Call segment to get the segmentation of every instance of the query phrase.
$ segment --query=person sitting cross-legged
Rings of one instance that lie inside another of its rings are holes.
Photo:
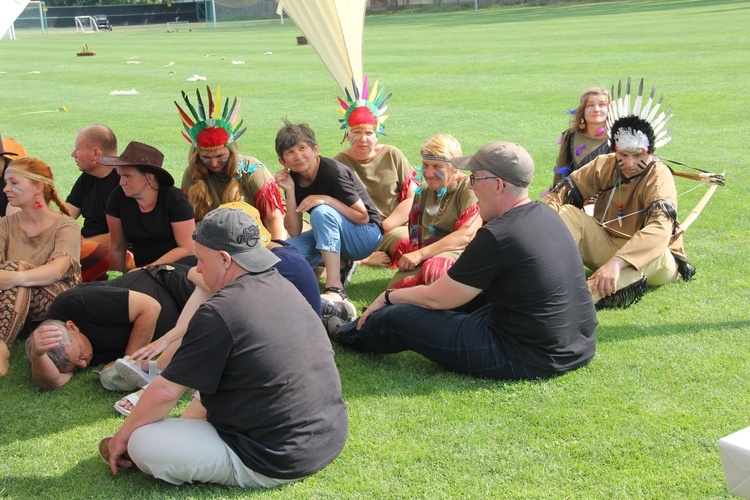
[[[168,366],[144,391],[141,404],[137,405],[114,436],[103,439],[98,448],[115,475],[119,468],[136,468],[168,483],[205,482],[252,488],[270,488],[302,479],[321,470],[340,454],[348,434],[348,419],[332,348],[318,317],[294,287],[273,268],[279,259],[260,242],[258,227],[253,218],[242,210],[217,208],[198,223],[194,235],[198,269],[213,295],[198,309],[190,321],[183,342]],[[166,418],[189,386],[200,392],[200,398],[193,398],[182,418]]]
[[[326,272],[324,298],[329,300],[346,301],[348,297],[345,291],[347,273],[355,261],[366,258],[377,249],[382,239],[383,229],[381,217],[364,186],[353,171],[337,161],[319,156],[319,148],[313,131],[307,124],[292,124],[285,120],[285,124],[277,133],[275,145],[282,168],[275,175],[277,183],[285,192],[287,207],[284,222],[290,237],[287,241],[298,249],[313,268],[323,260]],[[305,211],[309,213],[311,230],[302,232],[302,215]]]
[[[486,222],[448,272],[432,284],[386,291],[375,299],[358,321],[346,323],[336,316],[326,318],[327,329],[333,341],[362,351],[388,353],[412,350],[452,371],[495,379],[532,379],[553,377],[588,364],[595,352],[597,319],[578,253],[568,231],[555,212],[545,205],[529,200],[528,187],[534,175],[534,164],[528,153],[519,145],[507,142],[491,142],[472,156],[451,159],[456,168],[471,170],[470,184],[478,199],[481,217]],[[452,310],[463,306],[463,313]],[[484,295],[484,306],[479,296]]]
[[[174,327],[169,332],[133,353],[126,359],[118,359],[114,366],[121,378],[136,387],[144,388],[166,367],[181,344],[181,340],[186,331],[188,324],[196,309],[211,296],[200,274],[193,267],[189,274],[189,279],[197,285],[192,297],[185,304]],[[261,215],[255,207],[243,202],[232,202],[220,207],[242,209],[253,217],[258,225],[260,241],[280,260],[275,267],[283,277],[290,281],[303,296],[315,313],[320,317],[322,307],[317,280],[311,268],[295,248],[285,242],[271,239],[271,235],[261,223]],[[129,415],[143,393],[142,389],[124,397],[115,403],[114,409],[124,415]],[[156,360],[151,359],[158,356]]]

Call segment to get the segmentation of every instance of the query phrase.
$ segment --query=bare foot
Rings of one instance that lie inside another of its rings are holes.
[[[391,265],[391,260],[389,256],[384,252],[380,251],[376,251],[366,258],[359,261],[359,264],[368,266],[377,267],[387,267]]]
[[[117,405],[126,410],[129,412],[133,410],[135,406],[127,397],[123,397],[122,399],[117,402]],[[139,397],[143,395],[144,389],[140,389],[134,393]]]

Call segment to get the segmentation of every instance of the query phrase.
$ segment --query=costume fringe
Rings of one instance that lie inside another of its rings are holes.
[[[639,280],[617,291],[613,294],[607,297],[601,299],[594,305],[597,310],[605,309],[626,308],[638,302],[647,291],[647,278],[644,276]]]
[[[679,273],[684,281],[690,281],[694,276],[696,271],[694,266],[686,260],[682,260],[678,258],[676,258],[677,265]]]
[[[585,201],[578,188],[570,177],[566,177],[557,183],[551,190],[551,192],[562,193],[561,199],[561,203],[575,206],[578,208],[582,209]]]
[[[677,210],[675,205],[671,202],[664,200],[658,200],[653,202],[647,207],[645,215],[645,221],[653,217],[657,217],[661,214],[665,215],[672,223],[672,239],[675,238],[679,225],[677,218]]]
[[[476,204],[469,207],[462,212],[459,216],[454,226],[454,231],[456,231],[460,228],[465,224],[469,222],[474,220],[479,214],[479,208],[477,204]]]
[[[419,183],[417,180],[417,175],[415,170],[411,170],[410,174],[407,178],[402,184],[400,193],[398,199],[399,203],[407,198],[409,190],[412,184],[418,185]]]
[[[420,268],[419,273],[415,276],[410,276],[390,287],[392,289],[405,288],[423,285],[430,285],[442,276],[455,264],[455,260],[447,257],[435,257],[425,261]]]
[[[265,220],[274,210],[279,209],[283,215],[285,212],[285,207],[282,201],[279,188],[274,178],[270,178],[266,182],[256,194],[253,201],[255,208],[260,212],[261,220]]]

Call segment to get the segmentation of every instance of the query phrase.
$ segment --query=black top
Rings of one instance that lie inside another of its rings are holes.
[[[79,208],[84,221],[81,231],[82,236],[86,238],[110,232],[106,220],[106,208],[108,199],[113,190],[119,185],[120,178],[115,168],[105,178],[99,178],[84,172],[79,176],[65,202]]]
[[[161,271],[151,274],[144,270],[133,271],[111,281],[85,283],[60,293],[53,301],[44,317],[32,324],[33,329],[43,320],[52,319],[63,321],[73,321],[81,332],[88,338],[92,345],[93,354],[92,365],[104,364],[124,356],[126,347],[130,337],[132,325],[129,320],[129,291],[133,290],[150,296],[159,302],[162,308],[155,328],[154,339],[159,338],[175,326],[180,313],[195,287],[186,277],[189,267],[173,263],[171,272],[166,266],[160,266]]]
[[[488,323],[504,353],[512,360],[545,370],[558,372],[565,371],[584,365],[594,356],[595,350],[597,320],[591,294],[588,288],[580,256],[572,237],[557,213],[543,203],[533,202],[515,208],[481,227],[447,275],[457,282],[482,289],[491,305],[488,311]]]
[[[343,164],[330,158],[320,157],[320,164],[316,177],[308,187],[299,186],[299,175],[294,172],[289,172],[295,184],[295,199],[298,204],[308,196],[317,194],[330,196],[349,206],[361,199],[366,207],[370,223],[375,222],[382,229],[382,219],[376,207],[372,201],[363,184],[352,170]]]
[[[155,207],[148,213],[141,212],[135,199],[127,197],[119,185],[112,193],[107,203],[106,213],[121,220],[122,227],[125,239],[130,243],[135,260],[136,266],[147,265],[178,246],[172,230],[171,223],[194,219],[194,211],[187,198],[181,190],[173,186],[164,187],[160,188]]]

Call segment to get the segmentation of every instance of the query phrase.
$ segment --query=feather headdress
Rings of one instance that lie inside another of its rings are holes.
[[[670,112],[672,105],[660,113],[658,113],[664,99],[663,93],[658,101],[654,102],[656,90],[656,84],[652,88],[648,100],[643,106],[643,91],[644,81],[641,79],[636,97],[631,106],[631,78],[627,79],[625,93],[622,92],[622,80],[618,84],[616,95],[613,86],[611,93],[612,97],[607,118],[607,129],[611,130],[614,122],[621,118],[634,115],[649,123],[654,132],[654,140],[653,149],[655,150],[668,143],[671,139],[671,128],[665,128],[673,116]]]
[[[372,126],[376,134],[385,135],[383,124],[388,117],[385,113],[387,109],[386,103],[392,94],[385,95],[385,87],[378,88],[377,81],[368,92],[368,77],[364,76],[361,94],[353,78],[352,81],[352,90],[354,97],[350,94],[349,89],[345,89],[346,101],[339,96],[338,101],[340,106],[338,110],[344,117],[339,120],[342,129],[348,132],[352,129],[368,124]]]
[[[230,107],[228,97],[224,102],[222,107],[220,87],[216,86],[216,99],[215,102],[210,87],[207,86],[207,95],[208,111],[204,106],[199,90],[196,88],[197,109],[192,105],[186,93],[182,90],[182,95],[190,115],[184,111],[176,101],[174,102],[178,110],[183,123],[182,136],[197,149],[206,150],[213,150],[225,147],[230,147],[248,128],[241,128],[245,120],[238,120],[240,108],[240,101],[235,97]]]

